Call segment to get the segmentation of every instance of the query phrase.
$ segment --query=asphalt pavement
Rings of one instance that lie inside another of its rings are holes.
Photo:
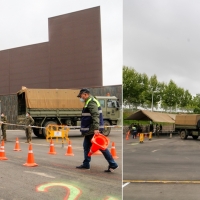
[[[126,140],[124,135],[123,144],[123,199],[126,200],[132,199],[137,200],[161,200],[159,199],[166,200],[196,200],[200,199],[200,193],[199,189],[200,185],[200,174],[199,170],[200,162],[200,139],[194,140],[190,137],[186,140],[181,140],[179,136],[175,135],[171,137],[164,135],[166,136],[154,137],[150,141],[146,137],[143,143],[139,143],[139,138]]]
[[[9,160],[0,160],[1,171],[0,176],[1,183],[0,188],[0,200],[32,200],[36,199],[47,200],[51,199],[55,200],[63,199],[96,200],[113,199],[118,200],[122,199],[122,138],[122,131],[118,129],[113,129],[111,132],[109,137],[110,141],[109,149],[111,149],[112,142],[114,142],[118,159],[115,160],[119,164],[119,168],[112,173],[107,174],[103,171],[109,166],[103,155],[92,156],[91,166],[91,170],[82,170],[74,168],[82,163],[83,159],[83,148],[82,146],[83,138],[78,130],[70,130],[69,135],[69,139],[70,139],[74,156],[66,156],[68,145],[66,142],[63,147],[60,139],[56,142],[54,139],[54,146],[56,153],[55,155],[47,154],[50,150],[50,142],[33,136],[32,142],[34,161],[39,166],[31,167],[24,166],[23,164],[27,162],[29,144],[25,143],[26,140],[24,130],[7,130],[7,137],[8,141],[5,144],[5,155]],[[18,138],[21,151],[13,151],[16,143],[16,138]]]

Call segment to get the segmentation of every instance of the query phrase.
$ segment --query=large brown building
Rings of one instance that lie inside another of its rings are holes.
[[[102,59],[101,36],[100,6],[63,15],[54,17],[48,19],[49,35],[49,42],[40,43],[6,50],[0,51],[0,69],[1,73],[0,86],[0,95],[13,94],[20,90],[22,86],[26,86],[28,88],[70,88],[93,87],[97,87],[102,86]]]

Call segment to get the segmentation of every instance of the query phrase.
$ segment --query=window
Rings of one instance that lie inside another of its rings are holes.
[[[113,101],[109,99],[108,98],[107,105],[108,108],[113,108],[114,106],[113,105]]]
[[[102,108],[105,107],[105,100],[101,99],[99,100],[98,100]]]

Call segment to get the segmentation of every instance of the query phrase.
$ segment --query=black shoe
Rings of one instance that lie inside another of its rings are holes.
[[[83,165],[79,165],[81,166],[76,166],[77,169],[85,169],[90,170],[90,167],[87,167]]]
[[[107,170],[104,170],[104,172],[113,172],[116,168],[117,170],[118,166],[114,167],[111,168],[109,165]]]

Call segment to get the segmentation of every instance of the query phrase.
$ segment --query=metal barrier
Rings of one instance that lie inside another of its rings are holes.
[[[68,126],[64,125],[60,125],[50,124],[46,127],[46,140],[49,141],[49,139],[56,138],[56,142],[58,142],[58,138],[62,138],[62,143],[64,143],[64,140],[65,138],[67,143],[69,140],[68,136],[69,130],[70,130]]]

